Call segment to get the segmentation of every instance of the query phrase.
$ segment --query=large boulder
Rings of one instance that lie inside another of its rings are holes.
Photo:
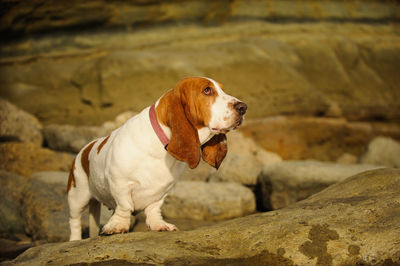
[[[43,139],[41,131],[42,127],[41,123],[39,122],[37,118],[12,104],[4,99],[0,99],[0,138],[1,142],[10,141],[26,142],[30,142],[35,144],[39,146],[42,144]]]
[[[191,231],[166,233],[153,232],[124,234],[65,243],[49,244],[30,249],[11,262],[4,265],[39,265],[43,264],[58,265],[85,264],[181,264],[202,265],[206,264],[219,265],[233,264],[238,265],[387,265],[400,264],[399,251],[400,230],[398,230],[400,205],[400,170],[388,169],[380,169],[362,173],[348,178],[301,202],[280,210],[248,216]]]
[[[397,121],[400,116],[399,106],[400,48],[397,44],[400,38],[395,24],[376,25],[366,24],[298,23],[292,24],[266,23],[259,20],[258,15],[256,20],[225,24],[218,27],[207,27],[169,24],[158,28],[150,28],[146,31],[108,32],[72,32],[62,35],[46,35],[39,38],[23,39],[19,42],[7,42],[0,47],[2,88],[0,95],[21,106],[36,116],[45,124],[85,124],[98,125],[127,110],[139,111],[152,104],[181,78],[188,76],[209,76],[223,83],[225,91],[249,104],[248,118],[259,118],[283,114],[290,115],[343,117],[355,120],[374,120]],[[153,6],[155,10],[168,5]],[[137,17],[127,13],[124,17]],[[197,7],[189,10],[191,15]],[[384,95],[381,88],[386,88]],[[117,10],[125,10],[125,6]]]
[[[208,179],[213,182],[237,182],[249,186],[255,186],[257,183],[257,179],[259,174],[265,165],[273,164],[282,161],[281,157],[275,153],[269,152],[257,146],[255,142],[250,138],[246,137],[239,131],[233,131],[227,134],[228,144],[228,152],[223,162],[218,170],[212,170]]]
[[[20,202],[24,195],[23,191],[28,182],[28,178],[17,174],[8,172],[0,169],[0,234],[9,234],[24,233],[24,222],[21,215],[21,209]]]
[[[23,193],[24,197],[21,196],[22,214],[25,224],[25,230],[27,234],[31,236],[33,240],[41,240],[49,242],[54,242],[67,241],[69,238],[69,217],[67,197],[67,190],[68,172],[53,171],[34,172],[28,185],[24,188]],[[112,213],[102,205],[101,214],[101,224],[105,224]],[[88,233],[88,220],[87,211],[85,211],[82,220],[82,225],[84,233]]]
[[[33,240],[44,240],[50,242],[68,241],[69,232],[68,219],[68,210],[66,190],[66,185],[68,178],[67,173],[59,172],[52,172],[50,178],[47,174],[43,179],[41,173],[32,176],[31,181],[25,188],[23,192],[24,196],[21,200],[22,210],[22,215],[24,219],[26,233],[31,236]]]
[[[265,166],[259,177],[259,181],[262,203],[264,209],[271,210],[282,208],[301,200],[305,199],[314,194],[333,184],[343,180],[348,177],[367,170],[377,169],[382,167],[373,165],[345,164],[332,163],[328,162],[310,161],[284,161],[278,164],[269,165]]]
[[[28,177],[32,174],[39,171],[49,171],[54,170],[65,171],[69,171],[71,167],[74,156],[68,153],[55,152],[46,148],[42,148],[32,143],[23,143],[10,142],[6,143],[0,143],[0,168],[8,171],[17,173]]]
[[[125,112],[118,115],[113,121],[109,121],[105,122],[102,126],[85,126],[65,125],[61,125],[53,124],[44,126],[43,131],[43,135],[46,143],[49,148],[62,151],[77,153],[87,144],[94,139],[105,136],[109,134],[115,129],[119,127],[136,113],[130,112]]]
[[[55,150],[71,152],[78,153],[83,147],[94,139],[104,136],[110,133],[109,132],[100,127],[94,126],[82,126],[64,125],[60,125],[52,124],[44,127],[43,133],[46,143],[50,148]]]
[[[263,167],[265,165],[271,164],[282,161],[281,157],[278,155],[260,148],[252,139],[243,135],[239,130],[228,132],[227,136],[228,152],[219,169],[215,170],[202,160],[196,169],[190,169],[187,167],[180,178],[182,180],[206,181],[217,182],[235,182],[250,186],[254,186],[257,182],[257,178]]]
[[[256,143],[262,148],[280,155],[285,160],[301,160],[312,159],[324,161],[336,161],[346,153],[351,154],[358,158],[364,154],[369,143],[375,136],[385,136],[400,140],[400,125],[396,123],[362,122],[349,121],[345,119],[339,118],[309,117],[291,116],[277,116],[254,120],[249,120],[241,127],[241,131],[245,136],[253,138]]]
[[[361,161],[362,163],[369,164],[384,165],[382,166],[400,168],[400,143],[390,138],[382,137],[375,138],[369,143],[367,152],[362,156]]]
[[[171,192],[166,198],[162,210],[163,215],[168,218],[174,218],[200,220],[221,220],[239,217],[247,215],[255,211],[255,197],[251,190],[237,183],[207,183],[199,181],[182,181],[177,183]]]
[[[1,19],[0,33],[9,37],[15,37],[22,33],[45,33],[69,30],[91,29],[96,30],[121,28],[131,30],[166,23],[178,24],[195,23],[215,26],[228,21],[256,20],[313,21],[317,20],[362,21],[384,21],[397,19],[396,2],[377,1],[357,2],[345,4],[339,0],[332,0],[328,3],[318,3],[298,2],[295,6],[291,0],[283,2],[276,0],[224,2],[217,3],[213,0],[195,1],[189,1],[183,5],[179,2],[172,2],[164,3],[160,1],[149,0],[131,1],[121,3],[102,0],[93,0],[88,3],[84,2],[70,2],[67,10],[63,2],[53,2],[43,1],[26,2],[22,0],[15,0],[11,2],[5,2]]]

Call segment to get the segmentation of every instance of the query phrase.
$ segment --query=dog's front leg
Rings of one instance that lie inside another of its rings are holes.
[[[156,231],[177,231],[178,229],[175,225],[165,222],[162,217],[161,212],[161,207],[164,201],[165,196],[162,199],[149,205],[149,206],[145,208],[146,220],[146,224],[149,229]]]
[[[124,187],[119,186],[119,188],[115,190],[111,189],[111,193],[115,200],[117,205],[114,213],[109,220],[104,226],[101,233],[107,235],[121,233],[125,233],[129,231],[131,215],[134,210],[134,208],[131,196],[131,190],[128,185]]]

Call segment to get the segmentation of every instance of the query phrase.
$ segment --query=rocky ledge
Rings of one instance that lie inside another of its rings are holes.
[[[216,265],[237,264],[280,265],[397,265],[400,261],[400,232],[398,228],[400,221],[400,171],[388,168],[368,171],[348,178],[303,201],[277,211],[257,214],[190,231],[170,232],[160,233],[154,232],[133,233],[68,242],[42,245],[28,250],[13,261],[8,262],[4,265],[70,265],[91,264],[95,265],[150,264],[172,264],[176,265],[187,264],[195,265],[209,263]]]

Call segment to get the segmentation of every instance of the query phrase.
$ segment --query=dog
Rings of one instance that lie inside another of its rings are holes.
[[[131,213],[144,210],[146,217],[146,224],[150,230],[163,231],[175,231],[178,227],[163,220],[161,213],[161,207],[166,196],[173,187],[182,173],[186,164],[192,169],[197,167],[201,158],[217,170],[227,153],[226,133],[240,126],[248,106],[236,98],[225,93],[222,89],[222,84],[206,77],[190,77],[180,81],[162,96],[151,106],[146,108],[115,130],[108,136],[94,140],[85,146],[77,155],[72,164],[67,187],[69,209],[70,241],[82,239],[81,216],[85,208],[89,205],[89,236],[93,237],[99,234],[100,207],[102,203],[115,212],[103,227],[101,233],[106,235],[129,232]]]

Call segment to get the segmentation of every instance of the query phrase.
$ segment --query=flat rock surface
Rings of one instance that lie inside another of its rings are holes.
[[[71,242],[44,245],[30,249],[11,262],[4,265],[61,265],[93,263],[98,264],[173,264],[177,265],[190,264],[194,265],[205,264],[221,265],[232,264],[273,265],[357,265],[367,264],[378,265],[399,263],[400,215],[400,170],[388,169],[379,169],[362,173],[346,179],[303,201],[284,209],[240,218],[191,231],[181,232],[163,232],[131,233]]]

